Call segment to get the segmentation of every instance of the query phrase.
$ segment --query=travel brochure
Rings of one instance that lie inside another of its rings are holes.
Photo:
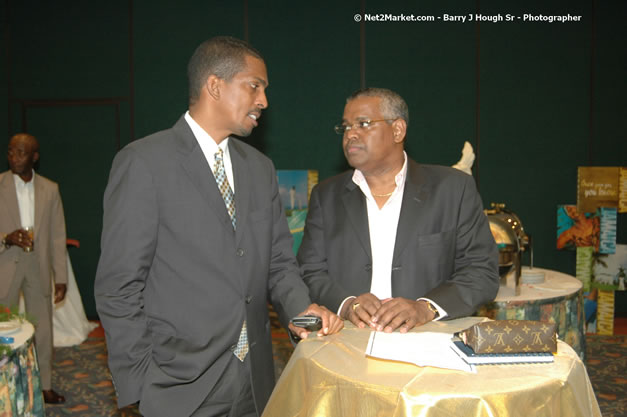
[[[568,205],[557,205],[557,223],[556,244],[557,250],[576,250],[576,277],[583,283],[584,295],[584,306],[586,321],[586,332],[609,335],[613,334],[614,304],[614,291],[624,291],[627,267],[627,245],[617,244],[618,214],[627,212],[627,167],[578,167],[577,184],[577,203]]]

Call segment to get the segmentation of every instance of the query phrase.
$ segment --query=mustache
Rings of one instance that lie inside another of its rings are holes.
[[[347,141],[343,144],[344,148],[347,148],[352,146],[356,146],[360,147],[363,146],[363,143],[357,139],[351,139]]]

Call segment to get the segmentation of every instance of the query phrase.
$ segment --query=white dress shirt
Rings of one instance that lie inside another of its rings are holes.
[[[393,262],[393,256],[396,238],[397,228],[400,216],[407,171],[407,156],[404,151],[404,165],[395,177],[396,189],[380,209],[361,170],[355,169],[352,180],[360,188],[366,199],[372,260],[372,275],[370,292],[381,300],[392,298],[392,291],[391,282]],[[431,300],[426,298],[417,299],[430,302],[439,312],[438,320],[446,317],[447,312]],[[356,297],[352,296],[344,300],[336,313],[340,313],[345,302],[350,299]]]
[[[366,199],[372,259],[372,276],[370,292],[382,300],[392,297],[391,276],[393,257],[398,221],[399,221],[407,167],[407,159],[405,154],[405,161],[401,170],[395,177],[396,188],[380,209],[362,172],[356,169],[351,180],[361,189]]]
[[[35,199],[34,182],[35,174],[33,170],[31,181],[27,182],[24,182],[19,175],[13,174],[13,177],[15,185],[21,223],[21,228],[34,227],[35,207]]]
[[[215,177],[214,167],[215,169],[215,153],[218,152],[218,148],[222,149],[223,153],[223,161],[228,181],[232,191],[235,193],[233,172],[228,145],[228,137],[218,144],[216,142],[191,116],[188,110],[184,116],[202,150],[211,170]]]

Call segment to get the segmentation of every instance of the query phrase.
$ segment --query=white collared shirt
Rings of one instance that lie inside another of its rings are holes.
[[[13,174],[13,177],[15,185],[20,217],[21,225],[22,228],[30,227],[34,227],[35,207],[35,197],[34,182],[35,174],[33,170],[31,181],[27,182],[24,182],[19,175]]]
[[[404,165],[395,177],[396,187],[392,194],[380,209],[373,196],[366,179],[362,172],[356,169],[351,180],[360,188],[366,199],[372,259],[372,275],[370,292],[381,300],[392,297],[392,288],[391,283],[393,263],[393,258],[397,229],[400,215],[407,172],[407,156],[404,151]],[[447,312],[429,298],[420,298],[417,300],[424,300],[430,302],[440,312],[437,321],[447,316]],[[342,302],[337,313],[340,313],[345,302],[355,296],[351,296]]]
[[[382,300],[392,297],[391,276],[396,235],[400,215],[407,168],[407,158],[404,152],[404,164],[400,171],[395,177],[396,188],[381,208],[379,208],[376,201],[362,172],[356,168],[353,175],[352,180],[362,191],[366,199],[372,259],[372,276],[370,292]]]
[[[235,193],[233,172],[228,145],[229,138],[228,137],[218,144],[216,142],[191,116],[188,110],[184,116],[202,150],[205,157],[215,177],[215,153],[217,153],[219,147],[223,152],[223,161],[228,181],[233,192]]]

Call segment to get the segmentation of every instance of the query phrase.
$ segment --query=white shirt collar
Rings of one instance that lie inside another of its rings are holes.
[[[220,147],[223,152],[223,159],[225,170],[229,184],[234,193],[235,191],[235,186],[232,162],[230,156],[228,143],[230,142],[228,137],[218,144],[216,142],[191,116],[187,110],[184,117],[190,127],[200,147],[211,170],[215,174],[215,155]]]
[[[29,182],[25,182],[20,176],[14,173],[12,174],[13,176],[16,187],[19,186],[23,187],[27,186],[31,186],[34,184],[35,172],[33,169],[31,179]]]
[[[402,190],[404,186],[407,172],[407,156],[405,151],[403,151],[404,158],[404,162],[403,166],[400,171],[396,174],[395,179],[396,188],[394,192],[395,194],[399,189]],[[361,188],[368,190],[368,193],[365,193],[367,198],[371,198],[371,192],[366,179],[362,172],[356,168],[352,177],[352,181]]]
[[[220,147],[226,155],[228,152],[228,143],[229,139],[228,137],[218,144],[192,117],[188,110],[184,116],[184,117],[191,129],[196,139],[206,155],[214,155],[218,150]]]

